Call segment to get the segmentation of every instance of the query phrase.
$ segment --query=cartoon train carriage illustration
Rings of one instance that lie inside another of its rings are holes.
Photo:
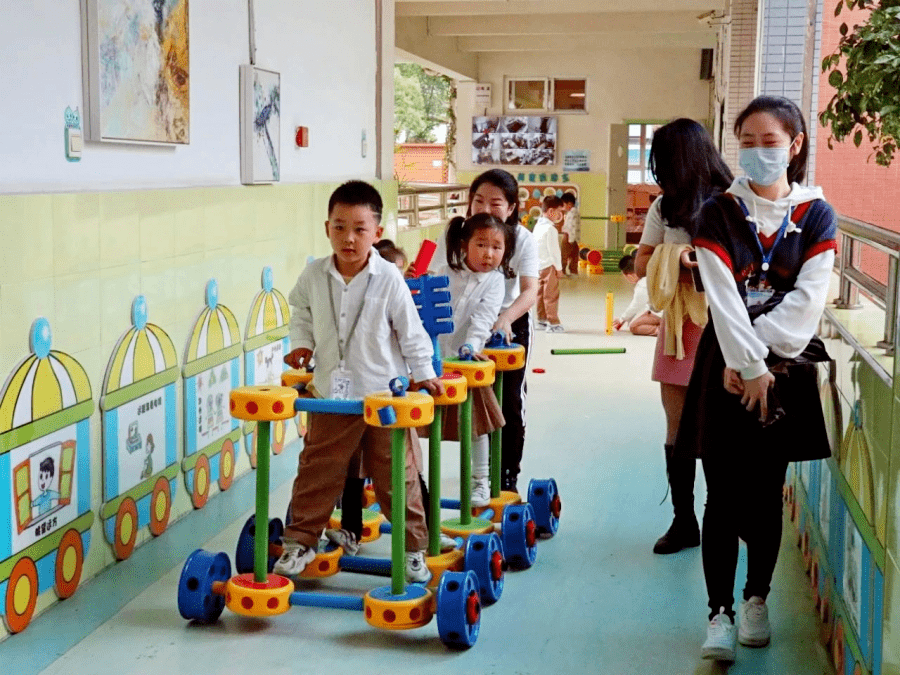
[[[148,526],[153,536],[160,536],[168,526],[178,473],[177,448],[176,383],[180,375],[177,365],[177,353],[171,338],[159,327],[149,322],[145,296],[137,296],[131,305],[132,327],[120,337],[107,366],[100,402],[102,412],[103,462],[103,502],[100,512],[105,536],[118,560],[128,559],[137,543],[139,529]]]
[[[241,430],[238,420],[230,416],[229,403],[229,391],[240,386],[240,356],[242,352],[240,332],[236,318],[228,308],[218,303],[218,287],[215,279],[211,279],[206,286],[206,305],[199,315],[189,336],[183,367],[185,418],[184,422],[185,454],[182,464],[186,485],[194,507],[198,509],[206,505],[212,481],[217,481],[220,490],[228,490],[235,476],[237,457],[235,450],[240,441]]]
[[[91,507],[90,486],[90,419],[94,406],[89,379],[81,365],[69,355],[51,349],[51,333],[48,321],[42,317],[33,322],[30,333],[31,354],[13,370],[0,394],[0,566],[0,608],[6,627],[13,633],[22,632],[31,622],[39,595],[53,587],[59,599],[70,597],[77,589],[90,543],[90,530],[94,517]]]
[[[245,356],[245,385],[281,385],[281,372],[287,369],[283,359],[289,350],[289,306],[283,294],[273,287],[273,274],[270,267],[264,267],[261,277],[262,289],[253,300],[246,325],[244,348]],[[288,425],[285,419],[272,424],[272,452],[277,455],[281,453],[285,445]],[[256,466],[255,422],[244,422],[243,427],[245,446],[252,468]]]

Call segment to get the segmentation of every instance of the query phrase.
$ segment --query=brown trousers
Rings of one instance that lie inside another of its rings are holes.
[[[298,473],[294,481],[290,509],[292,523],[285,528],[284,536],[311,547],[317,547],[321,532],[327,525],[337,499],[341,496],[352,460],[356,452],[361,454],[362,473],[372,479],[377,500],[386,516],[391,514],[391,429],[376,428],[366,424],[363,417],[322,413],[310,413],[304,447],[300,455]],[[419,444],[410,430],[406,430],[406,454],[408,459],[406,469],[406,551],[420,551],[427,548],[428,534],[419,479],[420,460],[411,463],[408,458],[419,458],[421,453],[413,443]]]
[[[561,252],[563,273],[578,274],[579,248],[577,242],[569,243],[567,235],[563,235],[561,239]]]
[[[560,323],[558,311],[560,293],[556,267],[555,269],[552,265],[541,270],[539,276],[539,285],[537,299],[537,317],[539,321],[545,321],[555,325]]]

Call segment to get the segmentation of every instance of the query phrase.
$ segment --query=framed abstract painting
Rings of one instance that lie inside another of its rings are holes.
[[[140,144],[189,144],[190,135],[189,0],[82,0],[84,49],[83,64],[87,93],[85,100],[87,122],[86,131],[89,140]]]
[[[280,74],[250,65],[241,65],[240,70],[240,106],[241,164],[241,182],[245,184],[272,183],[280,181]]]

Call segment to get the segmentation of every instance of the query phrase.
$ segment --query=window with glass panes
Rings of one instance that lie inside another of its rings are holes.
[[[662,125],[657,124],[637,123],[629,123],[628,153],[628,167],[627,180],[628,184],[656,184],[649,169],[649,157],[651,144],[654,131]]]

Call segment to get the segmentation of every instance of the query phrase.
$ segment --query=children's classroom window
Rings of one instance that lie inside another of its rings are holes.
[[[631,123],[629,126],[628,154],[628,167],[627,180],[628,184],[656,184],[649,169],[649,157],[653,134],[661,125],[655,124]]]
[[[517,110],[542,111],[548,109],[548,94],[549,82],[548,78],[532,78],[528,79],[509,79],[507,91],[507,110]]]
[[[553,111],[586,111],[586,79],[553,79]]]

